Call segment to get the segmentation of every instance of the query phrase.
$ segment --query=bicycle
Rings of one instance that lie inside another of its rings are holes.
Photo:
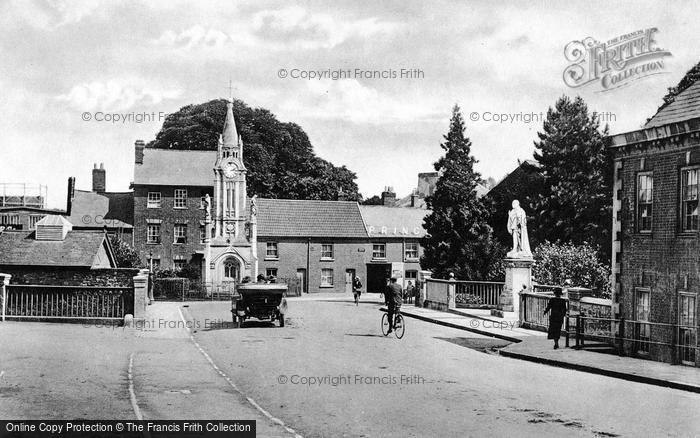
[[[394,328],[393,332],[398,339],[400,339],[404,336],[405,330],[405,324],[403,316],[401,314],[399,309],[397,309],[394,318]],[[388,312],[386,310],[383,314],[381,321],[382,332],[384,336],[388,336],[389,324]]]

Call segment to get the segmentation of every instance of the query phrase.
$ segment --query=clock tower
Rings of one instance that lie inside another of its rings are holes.
[[[236,128],[232,107],[232,100],[228,99],[223,133],[219,137],[216,160],[213,167],[214,179],[214,196],[211,203],[211,214],[205,213],[205,222],[204,281],[213,285],[230,284],[239,282],[247,276],[254,278],[257,274],[256,229],[256,218],[253,212],[249,215],[247,210],[246,169],[243,163],[243,144]],[[251,201],[251,206],[256,202]]]
[[[219,240],[223,239],[230,243],[237,241],[245,240],[246,204],[246,171],[243,161],[243,145],[240,137],[236,129],[232,108],[232,103],[229,99],[227,103],[227,110],[223,133],[219,138],[218,144],[217,157],[214,167],[215,181],[214,193],[215,215],[215,239]]]

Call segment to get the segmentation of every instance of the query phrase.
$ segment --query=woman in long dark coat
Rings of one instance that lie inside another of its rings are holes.
[[[554,349],[559,349],[559,340],[561,333],[561,329],[567,310],[567,301],[561,297],[563,292],[561,287],[554,288],[554,297],[550,299],[544,312],[545,316],[550,311],[549,320],[548,339],[554,339]]]

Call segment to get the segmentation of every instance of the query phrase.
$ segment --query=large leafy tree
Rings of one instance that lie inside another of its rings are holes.
[[[426,203],[431,212],[423,221],[427,234],[423,241],[424,254],[421,260],[422,266],[433,271],[434,276],[444,278],[453,272],[457,278],[478,280],[486,278],[494,257],[498,252],[492,250],[493,243],[491,227],[487,224],[488,210],[476,192],[477,186],[483,183],[480,174],[474,170],[475,159],[471,154],[471,142],[465,135],[465,124],[459,108],[456,104],[453,110],[449,129],[441,146],[446,153],[433,165],[440,175],[433,195],[426,198]]]
[[[576,244],[589,243],[600,249],[603,260],[608,260],[611,248],[610,242],[612,189],[612,160],[606,145],[607,126],[601,133],[599,120],[595,114],[590,114],[584,101],[579,97],[572,99],[564,95],[556,102],[555,107],[549,109],[543,127],[543,132],[538,133],[539,141],[535,143],[535,158],[539,163],[542,176],[541,192],[531,195],[530,204],[534,206],[534,234],[537,241],[551,240]]]
[[[274,198],[335,200],[341,190],[352,200],[359,199],[355,173],[343,166],[338,167],[316,155],[306,134],[301,127],[293,123],[282,123],[268,110],[259,108],[253,109],[240,100],[234,100],[233,109],[238,131],[244,143],[244,163],[248,169],[247,184],[249,195]],[[225,120],[226,100],[220,99],[197,105],[189,105],[168,116],[156,138],[148,144],[148,148],[215,150]]]

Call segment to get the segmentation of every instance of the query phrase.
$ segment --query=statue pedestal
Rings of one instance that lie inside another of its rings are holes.
[[[507,257],[504,259],[505,269],[505,285],[502,293],[500,297],[498,309],[492,310],[492,316],[504,317],[504,312],[514,312],[519,315],[520,298],[519,293],[524,290],[531,290],[531,267],[534,261],[532,258],[517,258]]]

